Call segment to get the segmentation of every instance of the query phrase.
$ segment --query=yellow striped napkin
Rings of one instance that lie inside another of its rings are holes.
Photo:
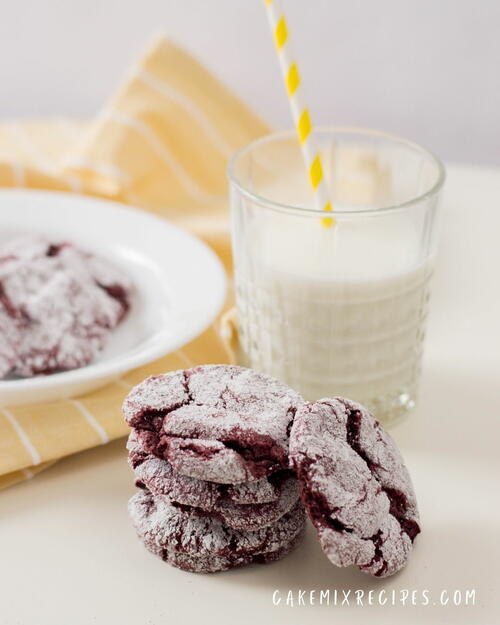
[[[200,236],[214,248],[229,270],[230,264],[225,171],[228,158],[239,147],[268,131],[264,123],[193,58],[170,42],[163,39],[156,42],[137,66],[111,103],[89,124],[62,120],[0,124],[0,187],[29,187],[86,193],[129,203],[164,216]],[[62,457],[123,436],[128,432],[120,412],[120,406],[127,389],[149,375],[202,363],[226,362],[230,357],[215,325],[182,349],[153,363],[130,372],[117,382],[75,399],[0,409],[0,489],[30,477]]]

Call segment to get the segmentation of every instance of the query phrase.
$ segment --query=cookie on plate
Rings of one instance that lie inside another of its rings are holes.
[[[20,322],[16,319],[15,312],[10,310],[9,303],[2,295],[2,287],[0,281],[0,379],[10,373],[16,364],[17,355],[21,339]]]
[[[297,473],[302,500],[318,534],[322,549],[331,561],[338,566],[357,565],[363,571],[379,577],[392,575],[405,566],[412,549],[412,544],[420,529],[416,499],[411,480],[400,453],[391,437],[363,406],[343,398],[321,400],[303,405],[297,412],[290,436],[290,460]]]
[[[235,484],[257,480],[279,470],[288,468],[288,453],[289,433],[296,410],[304,403],[299,394],[275,379],[241,367],[225,365],[205,365],[148,378],[129,393],[123,405],[124,415],[129,425],[137,430],[144,450],[168,461],[177,473],[202,480],[228,484]]]
[[[123,318],[128,309],[130,284],[128,280],[121,272],[105,261],[85,252],[66,242],[54,244],[39,236],[24,236],[5,243],[0,247],[0,307],[3,311],[0,330],[6,324],[5,313],[15,327],[16,339],[5,347],[4,342],[0,343],[0,375],[4,376],[9,373],[24,377],[77,368],[90,363],[104,346],[109,333]]]

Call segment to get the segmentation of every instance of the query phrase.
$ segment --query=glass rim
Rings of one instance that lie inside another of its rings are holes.
[[[434,153],[415,142],[384,131],[345,126],[317,126],[312,131],[334,134],[355,134],[362,136],[382,137],[409,148],[424,155],[437,167],[437,181],[426,191],[404,202],[371,208],[364,208],[344,210],[334,210],[332,215],[348,216],[364,214],[371,215],[395,211],[408,208],[438,194],[444,184],[446,177],[446,171],[442,162]],[[275,210],[300,213],[312,216],[325,216],[325,211],[300,205],[288,204],[269,199],[251,191],[240,182],[236,173],[237,162],[248,153],[260,145],[288,137],[296,138],[296,129],[288,129],[282,131],[272,132],[252,141],[236,151],[230,159],[227,168],[227,175],[231,183],[238,189],[240,193],[259,205],[263,205]]]

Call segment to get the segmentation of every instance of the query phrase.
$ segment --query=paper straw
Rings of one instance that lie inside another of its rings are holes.
[[[313,128],[308,108],[304,105],[301,87],[301,80],[297,62],[291,50],[290,41],[287,24],[281,5],[280,0],[264,0],[267,10],[268,16],[274,39],[279,61],[287,92],[293,118],[297,131],[305,164],[307,169],[317,208],[329,213],[333,210],[325,180],[321,158],[319,152],[315,149],[312,134]],[[325,217],[320,220],[325,227],[332,227],[336,222],[333,217]]]

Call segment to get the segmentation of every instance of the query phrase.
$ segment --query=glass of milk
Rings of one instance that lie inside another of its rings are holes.
[[[321,219],[325,214],[315,207],[298,141],[293,131],[274,134],[255,141],[234,156],[229,167],[231,198],[232,236],[239,335],[239,363],[275,377],[295,388],[308,400],[341,395],[363,403],[386,423],[402,416],[415,406],[429,302],[429,285],[437,243],[439,195],[446,175],[438,158],[414,143],[379,132],[354,129],[318,128],[314,133],[334,209],[335,226],[326,227]]]

